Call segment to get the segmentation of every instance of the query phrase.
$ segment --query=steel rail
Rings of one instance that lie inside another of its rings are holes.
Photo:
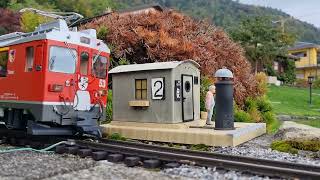
[[[270,166],[279,166],[277,167],[296,169],[310,171],[310,167],[314,172],[320,172],[320,166],[308,165],[300,164],[296,163],[279,161],[266,159],[257,159],[257,158],[241,156],[225,154],[211,152],[199,151],[188,150],[175,148],[161,146],[139,143],[124,141],[118,141],[104,139],[100,142],[109,144],[125,146],[138,148],[151,149],[151,150],[155,149],[164,152],[173,151],[181,153],[188,155],[196,155],[204,157],[212,158],[216,158],[226,160],[242,162],[252,163]]]
[[[291,163],[251,158],[247,158],[238,156],[225,155],[213,153],[183,150],[178,149],[132,143],[112,141],[96,142],[91,142],[79,140],[75,140],[75,144],[83,148],[89,148],[97,150],[103,150],[112,153],[120,153],[129,156],[137,156],[148,159],[157,159],[163,161],[171,162],[190,163],[196,165],[210,167],[217,167],[252,173],[254,174],[265,175],[272,177],[285,177],[307,179],[320,179],[320,167],[308,165],[302,165]]]

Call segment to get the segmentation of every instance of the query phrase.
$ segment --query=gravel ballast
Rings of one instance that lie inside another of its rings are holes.
[[[236,147],[220,147],[212,148],[212,152],[213,152],[232,155],[237,155],[257,158],[274,160],[279,161],[293,162],[294,163],[304,164],[320,166],[320,158],[313,158],[308,156],[311,154],[316,154],[314,153],[307,153],[293,154],[282,152],[277,151],[270,148],[270,145],[275,138],[273,135],[268,135],[266,134]]]

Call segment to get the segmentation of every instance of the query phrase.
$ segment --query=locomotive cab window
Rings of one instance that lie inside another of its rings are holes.
[[[82,52],[80,58],[81,58],[80,61],[80,73],[83,75],[87,75],[88,73],[88,68],[89,54],[86,52]]]
[[[94,57],[93,55],[92,70],[92,74],[96,77],[101,79],[105,79],[107,75],[107,63],[108,65],[107,59],[106,57],[95,55]]]
[[[66,73],[70,74],[75,73],[77,58],[77,51],[74,49],[65,48],[65,47],[52,46],[50,47],[49,66],[49,71],[54,72]]]
[[[7,68],[8,58],[9,54],[8,51],[1,51],[0,54],[0,77],[6,77],[7,75]]]
[[[147,79],[136,79],[135,82],[135,96],[136,100],[146,100],[147,98]]]
[[[31,72],[33,67],[34,59],[34,47],[27,47],[26,50],[26,59],[25,72]]]

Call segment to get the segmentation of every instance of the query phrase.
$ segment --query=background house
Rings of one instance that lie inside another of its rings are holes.
[[[308,76],[313,76],[317,77],[320,72],[320,66],[319,68],[320,60],[320,45],[319,45],[312,43],[302,42],[298,42],[296,45],[288,49],[289,54],[301,58],[295,62],[296,70],[296,78],[299,79],[308,79]]]

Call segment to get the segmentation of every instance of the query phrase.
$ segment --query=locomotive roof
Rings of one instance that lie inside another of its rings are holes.
[[[74,44],[84,46],[103,51],[104,52],[110,53],[110,50],[105,43],[100,40],[98,40],[96,34],[96,30],[92,29],[77,31],[76,29],[72,30],[69,30],[67,23],[63,20],[60,19],[49,23],[41,24],[34,32],[28,33],[16,32],[0,36],[0,47],[2,47],[14,45],[32,41],[48,39],[48,40],[52,40]]]
[[[113,74],[129,72],[141,71],[160,70],[169,69],[173,69],[182,64],[186,63],[190,63],[197,67],[198,68],[200,68],[200,65],[196,62],[192,60],[186,60],[184,61],[180,61],[162,62],[151,63],[139,64],[125,65],[119,66],[114,68],[109,71],[109,74]]]

